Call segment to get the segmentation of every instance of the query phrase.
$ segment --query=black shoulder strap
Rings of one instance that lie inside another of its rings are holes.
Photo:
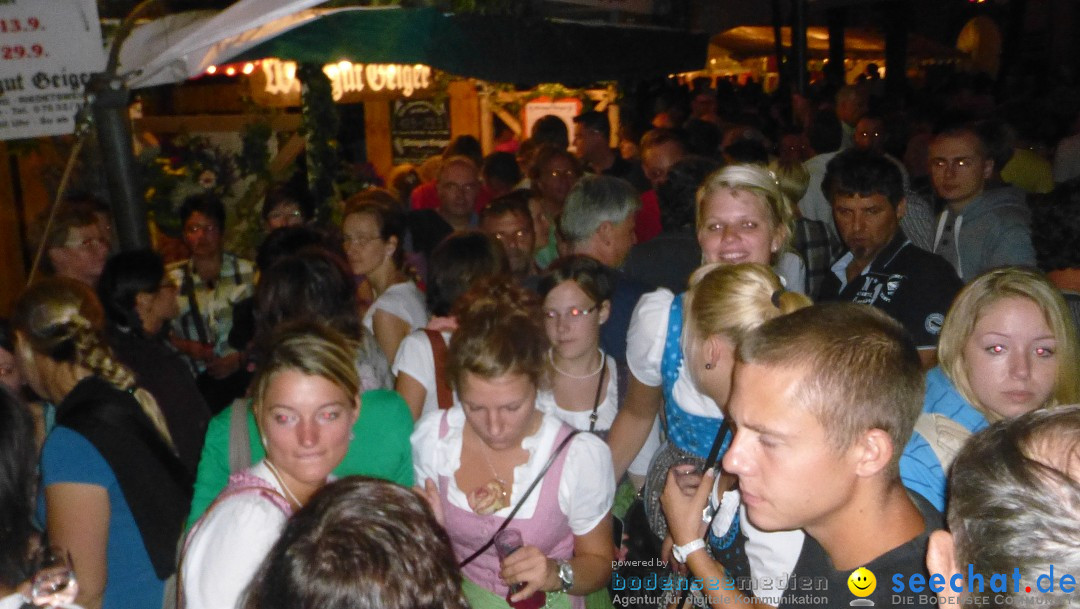
[[[518,503],[507,517],[485,544],[468,557],[459,563],[459,569],[471,563],[489,549],[494,543],[495,538],[499,533],[507,528],[512,520],[529,496],[542,480],[559,455],[579,431],[573,429],[563,440],[552,453],[542,470],[532,482]]]

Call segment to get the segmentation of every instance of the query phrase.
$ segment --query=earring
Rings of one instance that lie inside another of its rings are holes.
[[[711,363],[706,363],[705,365],[705,369],[707,370],[711,370],[713,366],[712,365]]]
[[[264,449],[269,447],[268,446],[267,440],[265,436],[261,437],[261,442],[264,448]]]
[[[351,431],[350,430],[349,439],[351,441],[355,439],[355,432]]]

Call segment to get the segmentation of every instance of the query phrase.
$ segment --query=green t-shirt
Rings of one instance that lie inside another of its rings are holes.
[[[354,435],[344,460],[333,472],[335,476],[363,475],[387,480],[406,486],[413,486],[414,480],[410,440],[414,422],[408,406],[396,391],[375,388],[362,394],[360,413],[353,429]],[[187,526],[191,527],[205,511],[227,484],[229,475],[229,447],[231,408],[227,408],[210,420],[201,454]],[[252,464],[258,463],[265,455],[253,412],[249,408],[247,414],[248,434]]]

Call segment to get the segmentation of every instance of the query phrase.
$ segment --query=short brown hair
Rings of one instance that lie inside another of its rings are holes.
[[[738,357],[741,362],[803,370],[804,376],[796,395],[799,405],[809,410],[821,424],[830,443],[838,450],[846,450],[868,429],[881,429],[889,435],[893,443],[893,455],[888,470],[891,475],[898,476],[898,461],[921,411],[924,392],[924,378],[915,344],[901,325],[886,314],[868,305],[849,303],[829,303],[802,309],[773,319],[748,333],[739,346]]]

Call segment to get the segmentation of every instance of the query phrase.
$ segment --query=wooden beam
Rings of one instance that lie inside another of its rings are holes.
[[[263,115],[241,114],[217,115],[202,114],[198,115],[148,116],[134,120],[134,130],[156,133],[209,132],[238,132],[251,123],[266,120]],[[270,117],[270,128],[275,131],[295,131],[299,129],[301,118],[300,114],[275,114]]]
[[[367,159],[374,166],[377,173],[382,176],[387,176],[393,165],[390,102],[386,101],[364,102],[364,125],[366,136]]]

